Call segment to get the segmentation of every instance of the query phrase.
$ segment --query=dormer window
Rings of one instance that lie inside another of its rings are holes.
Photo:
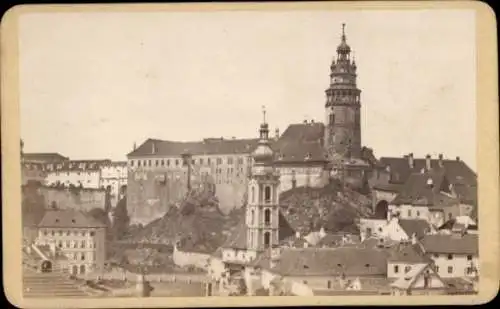
[[[311,159],[311,154],[309,153],[307,153],[305,157],[305,160],[307,160]]]

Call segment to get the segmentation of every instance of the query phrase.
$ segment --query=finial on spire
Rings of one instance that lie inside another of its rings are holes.
[[[345,31],[345,25],[347,24],[343,23],[342,24],[342,41],[345,41],[346,40]]]
[[[262,106],[263,118],[263,123],[266,123],[266,110],[264,105]]]

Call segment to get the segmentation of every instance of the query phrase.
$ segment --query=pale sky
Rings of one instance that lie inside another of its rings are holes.
[[[199,140],[206,137],[256,137],[261,119],[261,106],[265,104],[271,132],[278,126],[283,133],[288,124],[302,122],[304,118],[324,121],[325,90],[329,83],[330,65],[340,39],[342,22],[346,23],[347,42],[355,51],[362,108],[362,144],[374,149],[376,156],[400,156],[412,152],[417,156],[444,154],[445,158],[461,157],[475,170],[476,108],[475,16],[472,10],[421,10],[415,11],[315,11],[249,12],[62,13],[26,14],[20,18],[20,88],[21,130],[26,152],[57,152],[75,159],[109,158],[123,161],[135,142],[139,145],[148,137],[173,140]]]

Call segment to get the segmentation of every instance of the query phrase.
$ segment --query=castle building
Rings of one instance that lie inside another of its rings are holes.
[[[357,66],[351,55],[351,49],[347,42],[344,24],[340,43],[337,49],[337,59],[332,62],[329,86],[326,92],[325,123],[306,120],[302,123],[290,124],[281,136],[277,128],[274,138],[269,138],[269,147],[274,151],[273,164],[281,176],[276,194],[298,187],[322,187],[333,177],[341,177],[358,185],[363,177],[369,177],[370,172],[378,162],[370,149],[361,146],[361,114],[360,92],[356,84]],[[183,163],[183,154],[190,153],[191,182],[195,188],[207,182],[213,184],[218,199],[223,210],[239,207],[247,194],[249,178],[254,163],[252,153],[259,144],[259,139],[240,139],[208,138],[201,141],[183,142],[153,139],[148,139],[142,144],[127,155],[128,161],[127,205],[132,221],[145,223],[163,215],[171,205],[181,200],[187,190],[188,169]]]

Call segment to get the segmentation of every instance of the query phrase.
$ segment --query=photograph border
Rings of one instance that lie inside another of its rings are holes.
[[[27,5],[15,6],[4,14],[1,24],[1,95],[2,179],[3,255],[4,291],[8,299],[13,305],[25,308],[90,308],[111,307],[115,308],[148,307],[174,307],[285,306],[324,305],[401,305],[477,304],[488,302],[497,295],[499,287],[499,238],[500,232],[499,169],[498,90],[496,23],[494,11],[486,4],[478,1],[357,1],[349,2],[332,1],[328,2],[238,3],[142,4],[92,4],[70,5]],[[21,233],[21,194],[19,101],[18,20],[22,14],[41,12],[129,12],[247,10],[350,10],[444,10],[457,9],[474,10],[476,14],[476,90],[477,112],[476,130],[477,140],[476,148],[477,158],[479,220],[482,224],[479,237],[480,267],[479,293],[475,295],[453,296],[334,296],[299,297],[295,296],[266,297],[202,297],[96,298],[68,299],[61,298],[39,299],[22,297]]]

